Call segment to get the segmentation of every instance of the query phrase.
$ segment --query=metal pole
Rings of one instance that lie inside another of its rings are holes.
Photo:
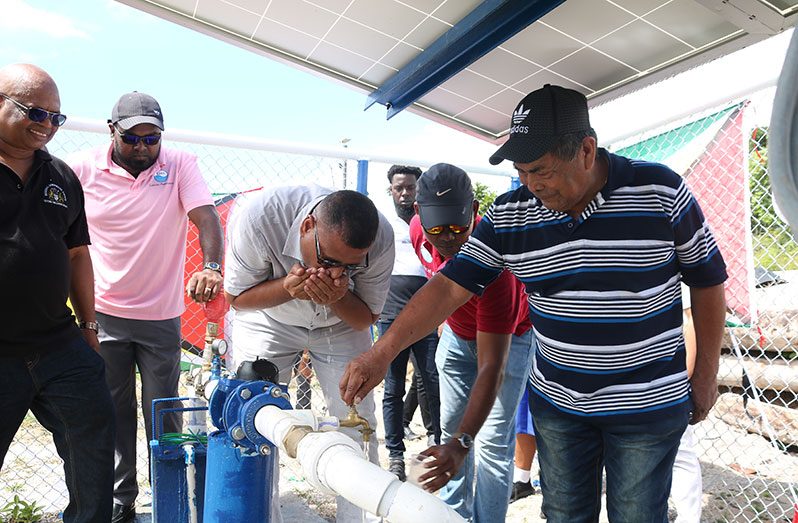
[[[358,160],[357,179],[357,191],[365,195],[368,195],[368,172],[369,160]]]

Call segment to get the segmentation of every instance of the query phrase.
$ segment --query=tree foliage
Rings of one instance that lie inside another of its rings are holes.
[[[798,270],[798,244],[785,223],[780,219],[775,210],[768,171],[767,127],[760,127],[753,131],[749,144],[749,162],[751,205],[751,228],[754,239],[753,243],[755,264],[771,270]]]
[[[749,143],[749,166],[750,180],[752,233],[759,234],[766,232],[779,222],[773,206],[771,188],[768,173],[767,128],[755,128]]]
[[[475,199],[479,200],[479,214],[484,215],[492,204],[498,195],[497,192],[491,190],[487,185],[480,182],[475,182],[473,186]]]

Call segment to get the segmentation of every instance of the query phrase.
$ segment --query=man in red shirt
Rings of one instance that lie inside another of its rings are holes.
[[[529,372],[534,338],[529,319],[526,295],[522,285],[511,273],[504,271],[478,296],[474,296],[446,320],[436,354],[440,385],[442,445],[432,447],[422,454],[436,457],[429,471],[420,477],[426,490],[435,491],[443,487],[440,496],[462,516],[477,523],[504,520],[510,495],[515,436],[514,425],[515,415]],[[420,177],[417,184],[416,215],[410,223],[410,237],[419,259],[430,277],[458,252],[480,220],[469,176],[462,170],[449,164],[436,164]],[[399,314],[399,328],[391,327],[384,335],[383,349],[390,347],[397,351],[369,351],[357,358],[356,363],[374,368],[383,373],[392,359],[419,334],[403,327]]]

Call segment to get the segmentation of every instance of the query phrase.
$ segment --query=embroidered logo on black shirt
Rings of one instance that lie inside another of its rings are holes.
[[[53,183],[46,185],[44,192],[44,196],[43,201],[50,204],[57,205],[62,207],[67,208],[67,200],[66,195],[63,189],[59,186]]]

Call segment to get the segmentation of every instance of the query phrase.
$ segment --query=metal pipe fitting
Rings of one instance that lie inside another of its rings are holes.
[[[339,423],[340,427],[348,427],[352,428],[360,426],[359,431],[362,435],[363,442],[368,443],[370,440],[370,435],[374,433],[374,431],[367,420],[359,415],[354,404],[350,409],[346,418],[341,419]]]

